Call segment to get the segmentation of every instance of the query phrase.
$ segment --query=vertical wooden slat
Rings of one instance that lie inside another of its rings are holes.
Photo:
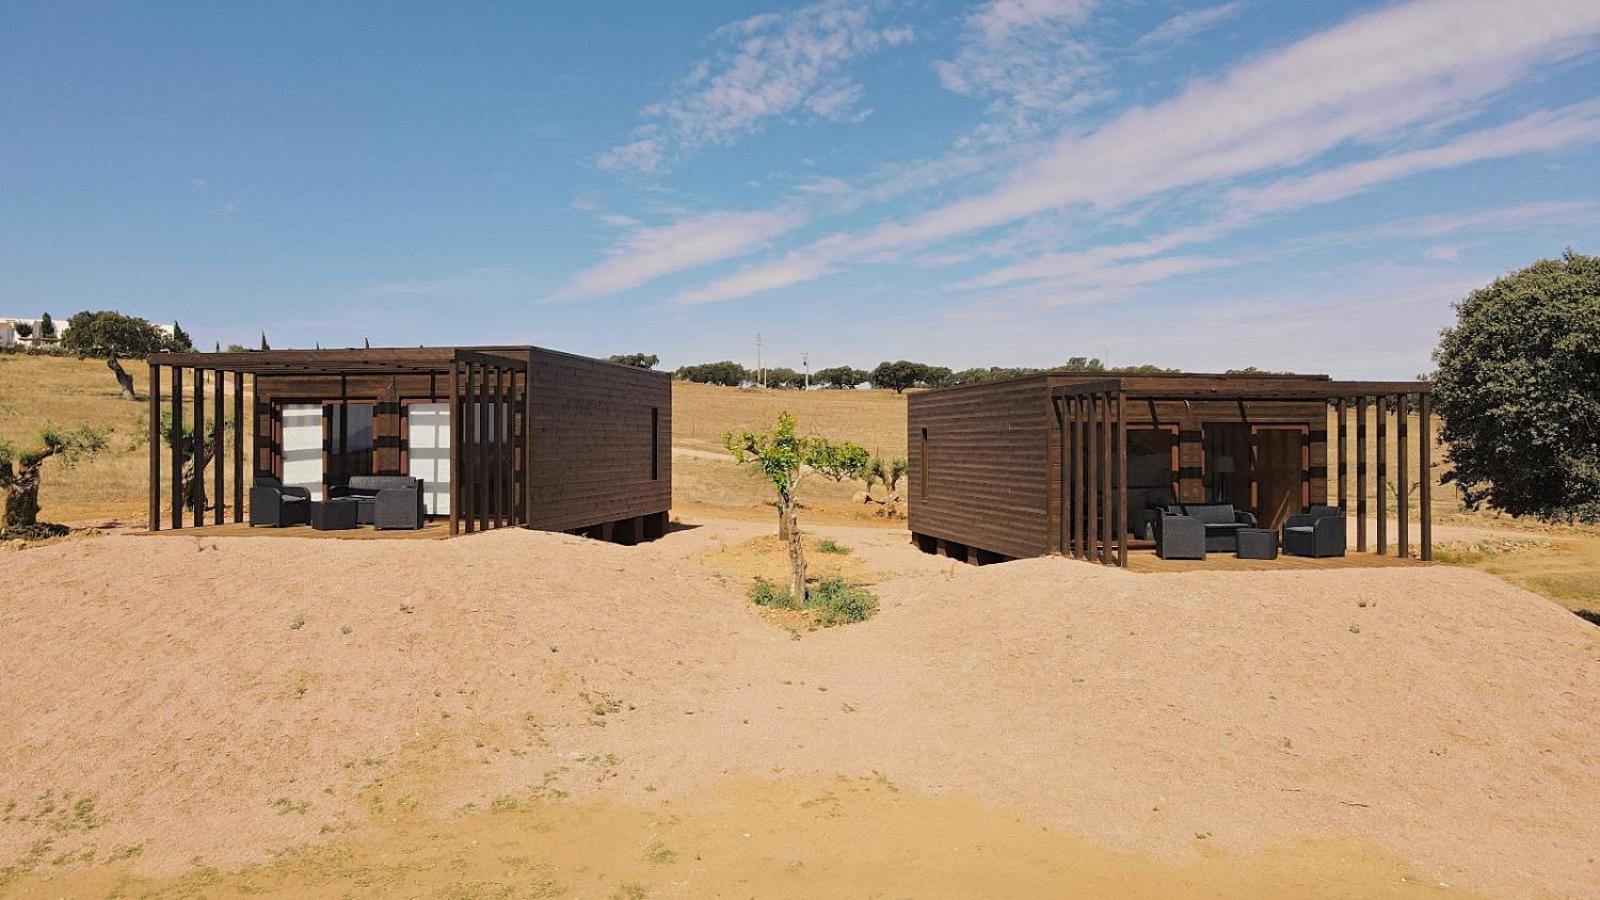
[[[170,414],[169,433],[170,439],[172,507],[171,514],[172,528],[181,529],[185,499],[182,495],[181,486],[182,480],[183,412],[183,369],[179,367],[172,367]]]
[[[1102,506],[1100,528],[1101,546],[1100,563],[1110,565],[1113,558],[1113,534],[1115,513],[1112,489],[1112,472],[1115,449],[1112,431],[1112,395],[1108,392],[1101,395],[1101,419],[1100,423],[1102,460],[1100,489]]]
[[[476,367],[469,362],[462,365],[465,377],[463,401],[462,444],[461,458],[462,466],[461,479],[462,511],[465,533],[470,534],[476,533],[476,499],[475,483],[477,476],[476,437],[478,412],[476,398]]]
[[[478,531],[485,532],[490,529],[490,496],[487,489],[490,475],[490,367],[481,364],[478,368],[478,427],[477,442],[474,446],[478,456],[471,461],[475,468],[474,491],[477,495],[471,506],[478,515]]]
[[[1080,405],[1078,397],[1070,396],[1066,398],[1071,438],[1070,479],[1067,514],[1069,519],[1069,537],[1071,556],[1081,558],[1080,518],[1082,501],[1081,481],[1083,468]]]
[[[1336,469],[1338,481],[1336,494],[1338,506],[1342,515],[1348,516],[1350,512],[1348,505],[1348,457],[1347,398],[1339,397],[1336,403],[1337,424],[1336,428],[1337,450],[1337,464]]]
[[[460,393],[460,363],[452,360],[449,373],[450,443],[449,475],[450,479],[449,502],[449,533],[453,536],[460,534],[461,481],[460,460],[462,409]]]
[[[149,365],[148,389],[149,496],[148,521],[148,531],[159,531],[161,527],[161,449],[160,416],[161,408],[160,367],[152,361]]]
[[[1127,562],[1129,525],[1127,507],[1128,502],[1127,491],[1128,474],[1127,465],[1127,408],[1125,391],[1117,391],[1117,417],[1116,430],[1118,462],[1116,496],[1116,524],[1117,566],[1126,568]]]
[[[195,472],[194,489],[190,494],[190,512],[194,513],[195,528],[205,524],[205,469],[200,468],[200,458],[205,447],[205,370],[195,367],[195,431],[194,454],[190,460]]]
[[[1087,434],[1087,483],[1085,525],[1086,559],[1093,560],[1098,559],[1098,492],[1099,477],[1098,473],[1100,452],[1098,428],[1096,427],[1097,403],[1096,395],[1090,394],[1085,397],[1087,408],[1086,426]]]
[[[244,485],[244,433],[245,429],[244,408],[244,376],[242,372],[234,372],[232,377],[234,393],[233,411],[234,419],[233,444],[233,494],[234,498],[233,523],[243,523],[246,495]]]
[[[502,436],[506,427],[504,412],[502,407],[504,370],[497,366],[492,369],[493,375],[492,385],[491,416],[492,429],[490,450],[492,474],[491,482],[492,490],[492,513],[491,520],[494,528],[501,528],[504,524],[503,499],[504,495],[503,468],[504,452]]]
[[[1377,543],[1376,552],[1380,555],[1386,555],[1388,551],[1388,538],[1387,515],[1388,510],[1387,495],[1389,489],[1387,463],[1387,398],[1381,395],[1375,398],[1376,432],[1376,513]]]
[[[214,431],[212,443],[213,525],[223,525],[225,512],[225,459],[224,450],[225,428],[223,374],[220,370],[213,370],[212,383],[213,388],[212,405],[212,418]]]
[[[348,415],[349,406],[348,399],[348,376],[340,375],[339,419],[336,461],[333,467],[333,483],[348,484],[347,470],[349,426]]]
[[[1410,395],[1401,394],[1396,396],[1396,420],[1397,542],[1398,557],[1405,558],[1410,556],[1409,535],[1409,474],[1408,469],[1409,449],[1409,415]]]
[[[514,524],[516,516],[515,507],[515,413],[514,392],[516,379],[514,370],[506,368],[500,398],[503,415],[501,429],[501,500],[503,517],[502,526]]]
[[[1419,462],[1420,492],[1419,500],[1420,508],[1420,558],[1425,561],[1432,560],[1431,484],[1432,480],[1431,467],[1431,419],[1430,393],[1425,391],[1419,394]]]
[[[534,385],[535,361],[533,348],[528,348],[524,384],[524,405],[522,425],[523,447],[523,526],[531,526],[536,512],[534,505],[535,493],[535,460],[533,447]]]
[[[1069,556],[1070,540],[1069,532],[1070,478],[1070,439],[1068,431],[1067,402],[1064,397],[1053,397],[1052,401],[1056,415],[1059,438],[1058,451],[1058,495],[1057,538],[1060,556]]]
[[[1368,397],[1362,396],[1357,399],[1356,416],[1356,500],[1357,552],[1366,552],[1368,548],[1368,436]]]

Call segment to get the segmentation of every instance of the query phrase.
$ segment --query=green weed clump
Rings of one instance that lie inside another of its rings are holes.
[[[850,547],[841,544],[830,538],[822,538],[817,542],[816,547],[817,551],[825,554],[844,555],[849,555],[852,551]]]
[[[752,602],[759,606],[771,608],[786,609],[794,609],[799,608],[789,590],[778,587],[763,577],[757,577],[749,590],[748,595]]]
[[[850,584],[843,579],[835,577],[822,580],[808,595],[805,606],[816,612],[816,621],[825,627],[863,621],[870,617],[877,611],[878,601],[872,593],[864,588]]]

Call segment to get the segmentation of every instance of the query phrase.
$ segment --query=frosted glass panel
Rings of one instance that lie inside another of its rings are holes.
[[[424,505],[426,514],[444,516],[450,513],[450,430],[449,403],[429,403],[408,405],[408,475],[424,481]]]
[[[323,463],[322,459],[323,431],[323,408],[321,404],[283,404],[282,409],[282,423],[283,481],[285,485],[306,487],[314,500],[322,500]]]

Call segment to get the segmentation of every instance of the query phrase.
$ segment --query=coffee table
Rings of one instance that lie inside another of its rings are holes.
[[[358,505],[355,500],[341,499],[332,499],[321,501],[311,501],[310,506],[310,523],[314,530],[322,531],[343,530],[350,530],[357,527]]]
[[[1237,545],[1236,558],[1249,559],[1271,560],[1278,558],[1278,536],[1276,531],[1270,529],[1250,528],[1242,528],[1237,530]]]

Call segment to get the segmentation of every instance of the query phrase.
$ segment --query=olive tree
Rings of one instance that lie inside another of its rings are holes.
[[[799,485],[808,472],[816,472],[837,480],[847,477],[859,477],[861,469],[868,463],[868,453],[850,442],[833,442],[823,438],[798,435],[795,417],[787,411],[780,413],[773,429],[763,432],[725,433],[725,445],[738,463],[758,465],[776,491],[780,538],[785,541],[791,566],[790,593],[796,603],[803,603],[806,596],[806,568],[801,534],[797,518]]]
[[[1473,292],[1455,305],[1458,324],[1444,331],[1437,349],[1433,401],[1442,419],[1440,437],[1449,447],[1450,468],[1444,480],[1457,482],[1469,508],[1485,504],[1514,515],[1529,515],[1550,521],[1600,521],[1600,257],[1578,255],[1569,250],[1559,259],[1544,259]]]
[[[62,342],[63,348],[82,357],[103,358],[117,380],[124,399],[136,400],[133,377],[119,364],[122,358],[142,358],[165,349],[179,349],[172,341],[146,320],[112,311],[84,311],[71,316]]]
[[[0,536],[27,538],[36,538],[66,533],[63,526],[38,523],[39,493],[42,471],[45,462],[54,457],[68,466],[105,448],[109,430],[84,426],[66,432],[53,426],[46,426],[39,434],[36,444],[29,449],[19,449],[9,442],[0,441],[0,489],[5,490],[5,505],[0,527]]]

